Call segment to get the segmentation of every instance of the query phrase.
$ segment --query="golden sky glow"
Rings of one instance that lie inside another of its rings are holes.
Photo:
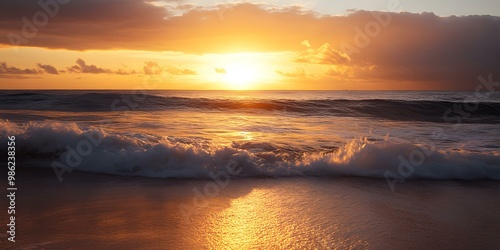
[[[19,1],[8,1],[0,3],[0,33],[6,34],[0,37],[0,89],[127,89],[140,87],[145,77],[153,75],[161,79],[155,88],[163,89],[371,89],[474,89],[479,75],[500,74],[500,61],[496,55],[500,54],[500,18],[493,16],[438,16],[430,12],[418,13],[403,12],[409,8],[422,8],[400,1],[390,5],[377,2],[366,6],[378,11],[348,10],[341,15],[328,6],[334,2],[309,2],[285,1],[222,3],[171,1],[140,1],[124,0],[119,10],[107,2],[75,0],[48,9],[36,4]],[[442,6],[429,3],[422,5],[440,13]],[[43,14],[47,19],[32,19]]]

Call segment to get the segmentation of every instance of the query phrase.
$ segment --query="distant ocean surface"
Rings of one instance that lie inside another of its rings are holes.
[[[357,176],[379,178],[432,179],[457,179],[462,180],[485,179],[500,180],[500,94],[496,93],[478,99],[474,92],[388,91],[130,91],[1,91],[0,96],[0,138],[5,142],[7,136],[16,135],[16,159],[25,166],[51,168],[55,162],[82,171],[119,175],[167,178],[210,178],[210,172],[223,171],[230,162],[242,168],[239,177],[330,176]],[[1,150],[7,149],[6,143],[2,143]],[[77,152],[77,159],[68,156]]]

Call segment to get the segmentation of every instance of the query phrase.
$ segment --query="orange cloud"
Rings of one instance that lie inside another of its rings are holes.
[[[346,54],[340,51],[331,48],[330,44],[326,43],[319,47],[320,48],[314,49],[310,48],[304,51],[300,52],[297,56],[293,61],[302,63],[323,64],[347,64],[351,61],[350,57]]]
[[[38,70],[36,69],[27,69],[29,68],[23,69],[12,66],[8,66],[6,62],[1,62],[0,65],[0,75],[9,75],[24,74],[28,74],[32,75],[34,74],[38,74],[42,73]]]
[[[150,61],[146,61],[144,67],[143,66],[144,74],[147,75],[160,75],[164,73],[168,73],[174,75],[197,75],[197,72],[190,69],[174,67],[175,66],[162,66],[160,65],[156,62]]]
[[[198,74],[194,71],[189,69],[182,68],[178,68],[173,66],[168,66],[165,68],[165,72],[169,73],[173,75],[196,75]]]
[[[285,72],[278,70],[274,71],[278,74],[285,77],[301,77],[305,76],[305,70],[301,68],[297,68],[294,72]]]
[[[76,62],[78,64],[68,68],[69,73],[70,72],[79,73],[90,73],[94,74],[107,73],[112,73],[112,70],[98,67],[95,65],[87,65],[85,61],[83,59],[79,58],[78,58]]]
[[[132,70],[133,71],[127,71],[123,69],[114,70],[106,68],[102,68],[92,64],[90,65],[86,63],[83,59],[79,58],[78,58],[75,65],[68,67],[67,67],[65,71],[59,71],[61,72],[76,73],[97,74],[104,74],[102,73],[111,74],[118,74],[122,75],[131,74],[135,74],[136,72]]]
[[[112,2],[92,0],[73,0],[62,7],[56,17],[50,19],[50,25],[40,28],[35,36],[18,45],[60,49],[79,50],[102,49],[124,49],[158,51],[176,51],[198,54],[260,51],[261,52],[290,51],[298,53],[290,62],[301,64],[316,64],[320,66],[343,65],[350,68],[328,74],[347,74],[351,79],[375,81],[414,82],[440,89],[473,89],[477,83],[476,76],[488,74],[500,75],[500,18],[491,16],[463,16],[440,17],[430,13],[388,13],[372,11],[357,11],[344,16],[322,15],[296,7],[281,7],[272,5],[244,3],[219,5],[219,9],[185,5],[178,1],[169,1],[174,7],[154,5],[151,0],[122,0],[118,10]],[[0,1],[0,33],[22,35],[24,26],[28,34],[31,26],[19,19],[24,16],[30,17],[41,8],[34,1]],[[171,67],[150,67],[145,65],[144,74],[170,73],[175,75],[196,74],[193,70]],[[67,70],[71,71],[108,73],[108,69],[77,64]],[[12,42],[9,36],[0,36],[0,45],[8,45]],[[303,48],[312,44],[324,44],[316,48]]]
[[[143,69],[145,75],[158,75],[162,74],[164,70],[163,67],[159,66],[157,62],[150,61],[146,61],[144,66]]]
[[[59,74],[59,72],[54,66],[46,64],[41,64],[39,63],[36,65],[47,73],[50,74]]]

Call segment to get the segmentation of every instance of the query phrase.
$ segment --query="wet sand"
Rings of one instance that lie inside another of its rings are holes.
[[[17,168],[16,243],[6,242],[5,234],[0,240],[1,249],[100,249],[239,249],[260,248],[285,249],[296,248],[415,249],[419,248],[434,249],[492,249],[500,247],[500,195],[500,182],[490,181],[448,181],[410,180],[397,185],[394,194],[389,188],[385,180],[362,178],[327,178],[313,177],[232,179],[227,182],[217,182],[213,180],[180,180],[117,176],[76,172],[65,174],[64,181],[60,183],[51,169]],[[2,225],[7,219],[6,209],[2,209]],[[2,194],[1,207],[7,208],[7,201]]]

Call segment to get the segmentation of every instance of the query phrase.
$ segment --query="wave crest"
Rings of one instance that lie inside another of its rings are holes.
[[[38,167],[52,167],[55,162],[82,171],[122,175],[168,178],[210,178],[210,172],[224,171],[229,162],[235,162],[240,169],[239,177],[250,177],[267,176],[271,177],[294,176],[357,176],[379,178],[386,178],[388,173],[397,177],[415,179],[487,179],[500,180],[500,155],[496,153],[484,153],[460,151],[449,151],[438,149],[429,150],[428,146],[405,143],[398,143],[387,141],[370,141],[365,138],[354,139],[332,152],[299,152],[294,148],[281,148],[270,143],[259,143],[243,146],[237,143],[229,146],[215,145],[203,140],[182,140],[178,138],[144,134],[120,134],[89,127],[83,127],[75,123],[45,122],[31,122],[23,124],[17,124],[7,121],[0,121],[0,138],[4,139],[8,136],[16,135],[16,155],[25,162],[31,162]],[[0,148],[6,150],[6,142]]]

